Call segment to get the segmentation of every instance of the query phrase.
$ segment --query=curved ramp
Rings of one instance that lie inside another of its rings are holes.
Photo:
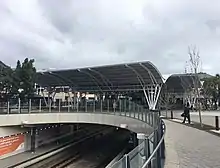
[[[33,114],[18,114],[0,115],[0,126],[4,126],[23,125],[46,124],[55,123],[85,123],[98,124],[115,126],[124,128],[137,133],[144,133],[148,135],[153,132],[153,128],[146,123],[140,120],[126,116],[115,115],[111,114],[103,113],[39,113],[35,114],[31,113]]]

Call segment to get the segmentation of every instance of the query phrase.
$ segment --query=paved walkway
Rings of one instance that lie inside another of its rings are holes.
[[[165,168],[220,168],[220,161],[219,157],[220,153],[220,137],[218,137],[209,133],[193,128],[181,124],[166,120],[164,120],[166,125],[166,135],[165,139],[166,149],[166,157]]]
[[[207,125],[209,125],[215,127],[215,117],[216,115],[220,116],[220,111],[202,111],[202,122]],[[190,112],[190,116],[192,121],[196,122],[200,122],[199,119],[199,113],[197,112]],[[176,111],[173,112],[173,117],[176,118],[183,119],[183,117],[181,117],[181,114],[184,112],[180,110]],[[167,113],[168,118],[172,117],[171,116],[171,112],[169,110]],[[164,111],[162,111],[162,115],[165,116],[166,116],[166,112]]]

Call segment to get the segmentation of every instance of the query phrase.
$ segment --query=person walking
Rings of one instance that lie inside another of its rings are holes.
[[[185,123],[186,119],[187,118],[189,125],[191,123],[190,118],[190,108],[189,103],[187,103],[184,108],[184,113],[182,115],[184,118],[182,123]]]

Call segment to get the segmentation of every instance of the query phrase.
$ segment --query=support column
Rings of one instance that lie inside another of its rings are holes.
[[[161,85],[159,84],[155,84],[148,86],[144,86],[143,89],[144,94],[150,110],[154,110],[156,109],[156,105],[157,105],[161,89]]]
[[[31,138],[30,136],[31,140],[31,152],[34,153],[35,153],[36,137],[36,127],[32,127],[31,130]]]

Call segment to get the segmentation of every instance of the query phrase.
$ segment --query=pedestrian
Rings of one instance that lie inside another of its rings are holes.
[[[187,103],[184,108],[184,111],[182,115],[180,115],[184,117],[182,124],[183,123],[185,123],[187,117],[189,125],[191,123],[190,118],[190,108],[189,103]]]

